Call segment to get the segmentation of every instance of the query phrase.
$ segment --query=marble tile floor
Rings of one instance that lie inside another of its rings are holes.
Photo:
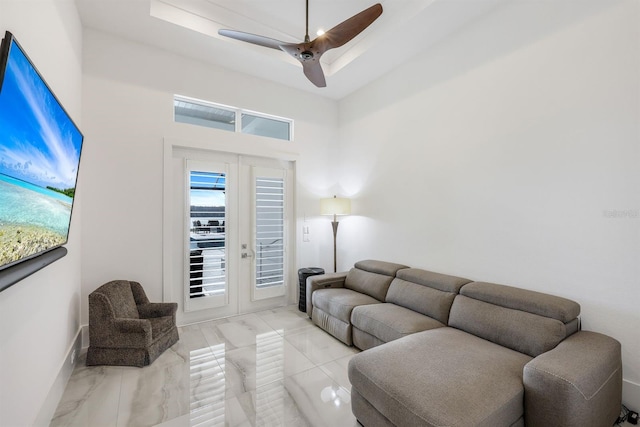
[[[351,412],[350,401],[350,385],[347,375],[347,366],[350,359],[359,350],[344,345],[312,324],[306,315],[292,306],[188,326],[180,328],[180,341],[162,355],[150,366],[141,369],[133,367],[86,367],[82,355],[70,379],[50,426],[55,427],[140,427],[147,426],[170,427],[223,426],[236,427],[313,427],[317,426],[354,427],[359,426]]]
[[[54,427],[132,427],[155,426],[161,427],[214,426],[246,427],[305,426],[358,427],[350,406],[350,384],[346,375],[348,361],[359,350],[344,345],[312,324],[306,315],[293,306],[187,326],[180,328],[180,340],[149,366],[144,368],[103,366],[87,368],[81,355],[50,425]]]

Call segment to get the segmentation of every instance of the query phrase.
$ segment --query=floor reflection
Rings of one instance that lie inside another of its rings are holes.
[[[325,403],[331,402],[335,407],[339,407],[345,404],[350,404],[350,395],[348,391],[341,387],[333,385],[323,388],[320,394],[321,400]]]
[[[76,366],[51,423],[55,427],[100,427],[187,427],[204,426],[253,427],[305,427],[310,426],[353,427],[357,425],[350,408],[349,394],[350,386],[346,372],[349,360],[358,351],[334,339],[311,323],[307,316],[292,306],[272,310],[181,327],[180,341],[164,353],[150,366],[144,368],[122,367],[87,367],[82,360]]]
[[[256,415],[256,419],[261,421],[265,425],[278,425],[283,421],[284,403],[284,397],[285,393],[283,384],[281,380],[284,379],[284,341],[282,336],[283,330],[256,335],[256,401],[255,405]],[[273,383],[273,387],[264,387],[265,385]]]
[[[224,343],[219,345],[191,351],[190,356],[190,426],[210,426],[225,425],[225,377],[223,368],[218,363],[214,354],[220,353],[224,355]]]

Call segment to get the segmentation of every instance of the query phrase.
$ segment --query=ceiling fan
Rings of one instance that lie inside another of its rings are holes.
[[[327,50],[339,47],[350,41],[377,19],[382,13],[383,9],[379,3],[372,6],[344,21],[313,40],[309,36],[309,0],[306,0],[306,31],[303,43],[289,43],[258,35],[227,29],[222,29],[217,32],[221,35],[246,42],[286,52],[301,62],[305,76],[318,87],[326,87],[326,80],[320,62],[320,58]]]

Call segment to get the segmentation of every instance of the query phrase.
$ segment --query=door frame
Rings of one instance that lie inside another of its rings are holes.
[[[286,302],[291,303],[295,302],[297,288],[294,282],[297,278],[295,268],[297,264],[297,226],[297,196],[296,171],[299,155],[292,142],[272,141],[266,141],[262,138],[250,136],[250,143],[242,144],[236,139],[248,139],[244,135],[224,135],[224,137],[214,138],[218,141],[196,141],[170,137],[163,138],[163,234],[162,255],[163,259],[162,278],[163,301],[168,302],[172,301],[178,302],[177,323],[181,325],[209,320],[213,318],[210,309],[189,312],[185,312],[182,300],[182,295],[176,295],[174,290],[178,287],[173,282],[175,272],[174,261],[174,253],[176,245],[182,249],[184,242],[175,242],[173,228],[175,223],[174,212],[175,203],[184,203],[184,201],[176,201],[174,196],[173,185],[175,178],[173,170],[174,150],[190,150],[201,151],[210,155],[217,153],[236,155],[240,158],[244,156],[291,162],[292,185],[289,191],[292,216],[289,220],[289,264],[287,268],[287,274],[289,281],[286,291]],[[266,303],[251,304],[250,311],[257,311],[267,307]]]

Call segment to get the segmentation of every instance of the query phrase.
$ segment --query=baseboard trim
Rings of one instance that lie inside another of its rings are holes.
[[[81,337],[82,327],[80,327],[76,333],[75,337],[68,350],[60,368],[57,376],[39,412],[33,427],[48,427],[53,417],[76,364],[81,351]],[[73,362],[71,361],[73,357]]]
[[[623,380],[623,391],[622,398],[623,404],[632,410],[636,412],[640,411],[640,384],[635,383],[627,380]]]
[[[82,349],[85,349],[89,347],[89,328],[88,324],[86,325],[81,325],[81,341]]]

